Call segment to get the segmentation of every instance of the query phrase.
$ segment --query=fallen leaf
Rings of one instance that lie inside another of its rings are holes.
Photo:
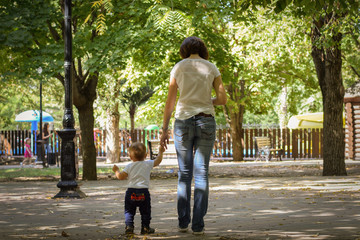
[[[65,231],[62,231],[61,236],[64,237],[69,237],[69,233],[68,235]]]

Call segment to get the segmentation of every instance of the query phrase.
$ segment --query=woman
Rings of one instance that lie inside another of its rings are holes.
[[[51,138],[51,134],[49,130],[49,123],[45,123],[43,128],[42,135],[42,140],[44,141],[44,145],[46,152],[44,153],[49,153],[53,152],[51,150],[50,141],[49,141]]]
[[[168,130],[169,122],[175,105],[178,89],[180,95],[176,106],[174,130],[175,137],[175,146],[177,154],[179,170],[178,175],[178,191],[177,202],[179,226],[179,232],[186,232],[191,220],[190,208],[191,190],[191,184],[193,176],[195,181],[193,214],[191,227],[194,234],[199,235],[204,233],[204,217],[207,211],[209,190],[208,175],[209,162],[215,139],[216,124],[214,117],[214,105],[222,105],[226,104],[227,99],[220,73],[216,66],[208,61],[208,52],[204,43],[200,38],[194,37],[188,37],[183,42],[180,48],[180,54],[183,59],[175,65],[171,72],[168,96],[165,107],[163,121],[163,126],[161,140],[161,144],[166,148],[169,141]],[[213,88],[216,94],[215,98],[210,97]]]

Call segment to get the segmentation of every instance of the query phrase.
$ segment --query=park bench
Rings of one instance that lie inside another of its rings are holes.
[[[281,161],[282,161],[283,149],[279,148],[273,148],[273,146],[271,144],[270,137],[254,137],[255,141],[256,160],[265,158],[266,162],[268,162],[274,156]]]
[[[160,144],[160,140],[154,139],[150,140],[148,140],[148,146],[150,154],[150,159],[153,160],[157,157],[158,153],[159,146]],[[176,156],[176,151],[175,147],[174,142],[173,140],[170,140],[166,150],[164,153],[164,157],[172,157]]]

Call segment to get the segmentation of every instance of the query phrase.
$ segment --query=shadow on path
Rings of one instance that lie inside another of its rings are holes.
[[[198,237],[193,236],[190,231],[186,233],[177,233],[176,194],[176,179],[159,179],[151,181],[152,211],[153,218],[151,226],[156,228],[156,233],[148,236],[139,235],[141,223],[139,213],[135,218],[135,236],[124,236],[124,228],[123,203],[126,181],[90,181],[80,182],[82,191],[88,195],[86,199],[51,199],[58,191],[55,182],[0,182],[0,239],[139,239],[217,239],[221,240],[234,239],[360,239],[360,176],[351,177],[279,177],[257,178],[210,178],[211,185],[209,207],[205,221],[206,235]]]

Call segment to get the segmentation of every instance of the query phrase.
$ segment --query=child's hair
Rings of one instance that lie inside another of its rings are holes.
[[[25,138],[24,142],[27,143],[28,140],[30,140],[30,138]]]
[[[146,153],[146,148],[144,144],[139,142],[134,142],[136,143],[132,143],[129,148],[129,152],[133,154],[133,155],[136,159],[137,160],[141,160],[145,159],[147,152]]]

